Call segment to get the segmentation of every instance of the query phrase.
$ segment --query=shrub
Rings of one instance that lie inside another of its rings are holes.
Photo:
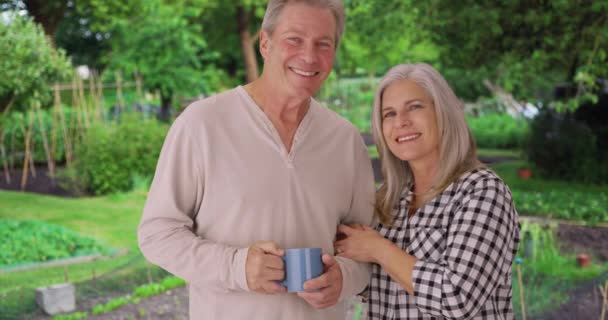
[[[591,183],[608,183],[608,164],[606,160],[601,161],[600,152],[597,147],[597,138],[589,127],[584,123],[575,119],[571,113],[560,114],[551,110],[545,110],[533,120],[531,127],[531,134],[526,149],[529,159],[537,168],[539,173],[546,177],[564,180],[570,180]]]
[[[55,49],[42,30],[32,19],[26,18],[13,13],[4,21],[0,21],[0,51],[3,55],[0,64],[0,112],[12,105],[13,110],[27,110],[34,103],[44,106],[52,97],[52,91],[49,84],[65,79],[71,75],[71,65],[63,50]]]
[[[25,143],[25,137],[24,130],[27,130],[31,116],[33,115],[31,145],[30,150],[33,150],[33,160],[38,163],[47,161],[46,155],[43,143],[42,130],[37,113],[12,112],[4,117],[0,118],[0,128],[4,130],[0,134],[4,134],[4,148],[10,161],[22,161],[24,157]],[[65,145],[61,121],[58,115],[56,116],[55,129],[53,131],[53,117],[55,116],[54,109],[48,110],[41,110],[40,115],[43,123],[47,141],[52,151],[53,157],[56,162],[61,162],[65,160]],[[75,119],[76,113],[73,108],[66,107],[62,107],[61,111],[65,119],[66,132],[72,132],[76,123]],[[52,134],[55,134],[55,143],[53,144]]]
[[[27,263],[42,262],[57,259],[91,254],[96,253],[105,254],[111,251],[94,240],[80,235],[73,231],[59,226],[38,221],[22,221],[0,220],[0,238],[9,240],[0,245],[0,266],[4,267]]]
[[[120,122],[107,125],[94,125],[87,131],[85,139],[75,150],[76,160],[73,173],[67,172],[68,179],[76,185],[85,186],[86,191],[98,195],[130,190],[133,186],[135,176],[149,176],[153,175],[156,164],[164,138],[168,130],[168,126],[155,120],[143,120],[135,115],[129,115],[122,118]]]
[[[503,149],[523,148],[529,131],[529,126],[527,121],[523,119],[516,119],[505,113],[489,113],[476,118],[467,116],[467,121],[475,137],[478,147],[482,148]]]

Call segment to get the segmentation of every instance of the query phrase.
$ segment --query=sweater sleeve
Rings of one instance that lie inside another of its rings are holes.
[[[415,265],[413,275],[416,303],[419,309],[426,314],[447,319],[468,319],[477,314],[479,309],[494,292],[497,286],[509,276],[514,253],[511,248],[516,247],[519,237],[516,213],[512,205],[510,192],[499,179],[484,179],[476,183],[470,193],[465,196],[459,208],[456,212],[447,233],[447,247],[443,258],[439,261],[418,260]]]
[[[367,153],[367,149],[357,132],[355,157],[354,178],[351,206],[350,211],[342,223],[348,224],[355,223],[370,225],[373,217],[373,207],[375,190],[373,173],[370,159]],[[343,279],[343,285],[340,300],[347,299],[362,292],[369,283],[371,271],[371,265],[367,263],[356,262],[350,259],[342,257],[336,257],[341,268]]]
[[[204,195],[204,173],[198,160],[201,156],[200,146],[192,139],[192,129],[184,117],[180,117],[174,122],[165,139],[158,162],[155,174],[146,202],[138,229],[138,242],[140,250],[149,261],[182,278],[188,282],[207,287],[212,286],[222,290],[248,290],[245,275],[245,265],[248,248],[233,247],[207,240],[194,233],[194,221]]]

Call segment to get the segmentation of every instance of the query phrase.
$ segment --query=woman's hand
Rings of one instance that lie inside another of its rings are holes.
[[[377,255],[383,253],[383,247],[390,243],[371,227],[363,225],[339,225],[338,232],[342,234],[341,239],[335,242],[334,246],[337,256],[349,258],[361,262],[367,262],[378,263],[378,259]]]

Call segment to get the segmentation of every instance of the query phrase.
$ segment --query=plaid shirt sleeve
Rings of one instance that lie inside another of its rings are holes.
[[[514,237],[517,233],[517,223],[508,188],[498,178],[486,177],[474,182],[470,192],[463,197],[452,218],[446,234],[446,249],[442,257],[436,261],[419,259],[414,267],[413,276],[415,295],[415,302],[419,310],[428,315],[453,319],[466,319],[476,315],[489,297],[493,294],[497,286],[504,278],[509,276],[513,257],[512,249]]]

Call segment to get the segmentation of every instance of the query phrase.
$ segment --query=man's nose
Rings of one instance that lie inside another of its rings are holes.
[[[302,53],[302,58],[306,64],[312,64],[316,62],[318,53],[317,54],[317,50],[318,50],[314,44],[315,43],[307,43],[303,46]]]

